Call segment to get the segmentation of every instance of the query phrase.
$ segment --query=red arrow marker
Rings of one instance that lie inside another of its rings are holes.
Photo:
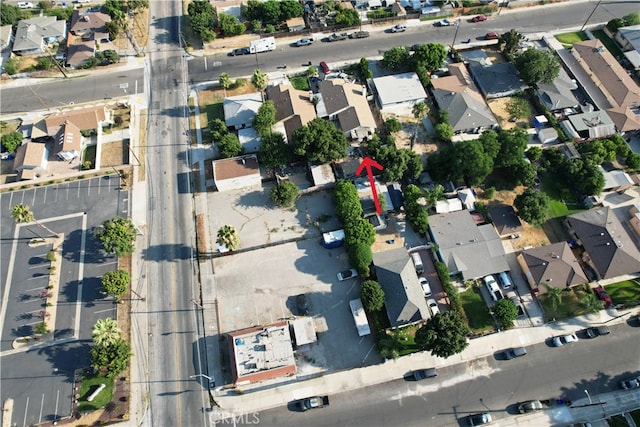
[[[379,215],[381,212],[380,205],[376,188],[374,184],[374,179],[371,168],[372,166],[379,170],[383,170],[383,167],[372,159],[366,156],[356,171],[356,175],[360,175],[365,167],[367,172],[369,179],[370,186],[372,191],[372,195],[374,200],[376,211]]]

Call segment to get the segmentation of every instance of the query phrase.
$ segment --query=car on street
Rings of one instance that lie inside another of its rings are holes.
[[[492,418],[490,414],[486,412],[482,413],[480,413],[471,415],[467,417],[467,425],[472,426],[478,426],[488,424],[492,422]]]
[[[369,32],[365,31],[359,31],[349,34],[349,38],[352,39],[358,39],[365,38],[369,37]]]
[[[419,277],[419,282],[422,288],[425,297],[427,297],[431,296],[431,289],[429,283],[427,279],[423,277]]]
[[[411,371],[407,377],[407,379],[411,379],[415,381],[418,381],[423,380],[428,378],[432,378],[437,376],[437,372],[436,368],[427,368],[423,369],[419,369]]]
[[[339,281],[344,281],[353,278],[357,277],[358,275],[357,271],[354,269],[348,269],[350,270],[345,270],[338,273],[337,276]]]
[[[565,345],[566,344],[574,343],[578,341],[577,335],[573,334],[568,334],[566,335],[558,336],[553,338],[552,342],[555,347],[560,347]]]
[[[631,378],[629,378],[620,382],[620,387],[623,389],[631,389],[640,388],[640,374],[639,376]]]
[[[242,48],[238,48],[234,49],[230,52],[229,52],[228,56],[239,56],[246,55],[250,54],[250,51],[248,47],[244,47]]]
[[[544,409],[542,403],[538,400],[532,400],[524,402],[518,404],[518,411],[521,415],[522,414],[536,411]]]
[[[437,27],[444,27],[453,25],[453,24],[450,20],[446,19],[441,19],[443,20],[436,21],[433,25]]]
[[[397,24],[389,29],[388,31],[391,33],[396,33],[403,32],[407,29],[406,25],[402,24]]]
[[[307,296],[304,294],[300,294],[296,296],[296,304],[299,315],[306,316],[309,314],[309,308]]]
[[[602,325],[603,326],[591,327],[587,328],[585,331],[586,336],[589,338],[594,338],[602,335],[606,335],[610,334],[610,330],[608,326]]]
[[[437,301],[434,299],[428,299],[427,302],[427,304],[431,312],[432,316],[436,316],[435,315],[440,313],[440,312]]]
[[[298,400],[293,403],[300,411],[305,412],[312,409],[323,408],[329,406],[329,396],[313,396],[315,397],[310,397]]]
[[[314,43],[312,38],[303,38],[296,41],[295,46],[297,47],[308,46]]]
[[[604,289],[601,285],[598,286],[594,288],[593,289],[594,294],[595,293],[598,298],[604,302],[606,308],[610,307],[613,303],[613,302],[610,296]]]
[[[505,360],[510,360],[519,357],[526,356],[527,352],[525,347],[515,347],[517,348],[512,348],[506,349],[501,352],[500,352],[496,355],[500,356]]]
[[[347,39],[348,35],[347,33],[334,33],[332,34],[326,38],[326,41],[330,42],[339,41]]]
[[[487,17],[484,15],[477,15],[471,19],[471,22],[477,23],[478,22],[483,22],[487,20]]]
[[[486,33],[485,38],[487,40],[495,40],[499,39],[500,35],[496,32],[493,31],[491,32]]]
[[[320,70],[321,70],[323,74],[327,75],[327,74],[331,73],[331,69],[329,67],[326,62],[322,61],[319,64]]]

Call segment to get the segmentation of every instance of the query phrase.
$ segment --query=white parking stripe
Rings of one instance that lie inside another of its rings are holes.
[[[89,180],[88,182],[87,180],[88,184],[87,195],[90,195],[91,186],[91,182],[94,180]]]
[[[24,204],[25,191],[23,191],[21,192],[22,196],[20,205],[21,204]]]
[[[69,195],[70,185],[71,184],[67,183],[66,193],[66,197],[67,201],[69,199]]]
[[[78,275],[78,281],[79,283],[77,291],[74,333],[77,337],[79,335],[80,327],[80,318],[82,302],[83,279],[84,269],[84,264],[86,241],[87,215],[88,214],[84,213],[82,219],[82,230],[80,246],[79,266]]]
[[[48,275],[43,275],[41,276],[36,276],[29,278],[26,279],[27,281],[32,280],[46,278],[48,279]]]
[[[80,182],[76,182],[78,183],[78,192],[77,197],[80,198],[80,189],[81,185],[80,187]]]
[[[59,191],[59,184],[56,184],[56,188],[54,202],[55,204],[57,201],[57,195]]]
[[[33,198],[30,206],[33,206],[35,203],[36,194],[37,190],[37,187],[34,187],[33,196]]]
[[[13,206],[12,204],[12,200],[14,192],[11,192],[10,195],[10,200],[9,205],[12,206]]]
[[[46,204],[46,198],[48,186],[45,186],[44,189],[45,190],[43,199],[43,203]]]
[[[25,427],[27,426],[26,421],[28,409],[29,403],[29,398],[28,395],[26,401],[25,412],[23,422],[23,426]]]
[[[42,396],[40,412],[39,416],[39,420],[38,423],[40,423],[42,419],[42,415],[43,409],[44,399],[45,395],[43,394]]]
[[[111,307],[113,308],[103,310],[95,311],[94,314],[98,314],[106,312],[113,311],[115,310],[115,307]]]

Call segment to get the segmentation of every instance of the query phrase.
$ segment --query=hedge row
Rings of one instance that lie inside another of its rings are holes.
[[[443,289],[448,296],[451,309],[455,310],[462,316],[466,319],[466,314],[464,311],[458,292],[456,288],[451,281],[449,272],[447,267],[445,263],[437,261],[435,263],[435,267],[443,287]]]

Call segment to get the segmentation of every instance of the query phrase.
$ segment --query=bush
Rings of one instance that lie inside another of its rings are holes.
[[[364,307],[367,311],[374,312],[379,311],[383,307],[385,299],[385,294],[379,283],[375,281],[371,280],[367,280],[362,283],[361,288],[360,297],[362,301]]]
[[[55,251],[49,251],[46,256],[46,259],[51,262],[54,262],[56,259],[56,255]]]
[[[457,311],[466,321],[466,315],[463,308],[461,300],[458,293],[457,289],[451,282],[450,274],[446,265],[442,262],[436,262],[435,267],[443,287],[443,289],[448,296],[451,309]]]
[[[292,207],[295,203],[299,195],[299,190],[297,186],[290,181],[286,180],[271,189],[269,195],[270,199],[276,206],[283,207]]]

